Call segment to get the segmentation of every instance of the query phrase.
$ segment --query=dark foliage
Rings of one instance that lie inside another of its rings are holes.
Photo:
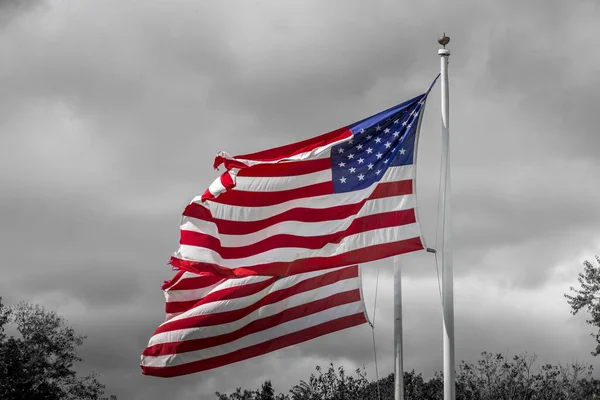
[[[55,313],[36,305],[21,303],[13,307],[7,307],[3,305],[0,297],[0,383],[0,400],[28,400],[32,399],[47,400],[103,400],[104,387],[97,379],[95,375],[80,377],[73,368],[74,363],[81,361],[76,352],[78,347],[82,344],[85,337],[77,334],[72,328],[66,325],[66,321]],[[7,335],[5,329],[10,323],[15,324],[18,335]],[[111,400],[117,399],[111,395]]]
[[[246,390],[242,391],[241,388],[237,388],[235,392],[229,395],[222,394],[216,391],[216,395],[219,400],[285,400],[289,397],[281,394],[275,395],[274,390],[270,381],[265,381],[260,390],[252,391]]]
[[[584,261],[584,272],[578,274],[578,280],[581,286],[581,289],[570,288],[574,295],[565,294],[567,301],[572,308],[571,312],[575,315],[582,309],[586,308],[591,318],[585,322],[599,329],[598,332],[591,334],[595,339],[597,344],[596,349],[591,353],[595,356],[600,355],[600,257],[596,255],[596,261],[599,267],[595,267],[590,261]]]
[[[315,400],[319,399],[330,400],[340,400],[344,399],[351,400],[356,400],[363,399],[365,389],[369,384],[364,370],[358,369],[355,372],[356,376],[347,375],[342,367],[338,367],[337,372],[332,363],[325,374],[318,365],[316,368],[317,375],[311,374],[308,382],[302,381],[290,390],[292,400]]]
[[[565,400],[570,399],[594,399],[596,394],[600,394],[600,382],[592,377],[592,366],[587,367],[577,364],[558,366],[547,364],[536,367],[536,355],[519,355],[509,358],[501,354],[494,354],[483,352],[481,360],[474,364],[462,362],[457,373],[457,399],[471,400],[520,399],[540,400],[547,399]]]
[[[509,358],[503,355],[484,352],[481,359],[476,363],[461,363],[457,372],[456,383],[456,400],[511,400],[515,399],[532,400],[577,400],[596,399],[600,391],[600,382],[592,377],[592,368],[576,364],[565,366],[544,365],[536,367],[536,356],[519,355]],[[260,391],[251,392],[240,388],[231,395],[217,394],[219,400],[354,400],[378,400],[377,382],[368,382],[364,369],[355,370],[355,375],[348,376],[342,367],[336,369],[331,364],[326,373],[319,366],[307,381],[301,381],[290,389],[289,395],[275,395],[270,382],[266,382]],[[443,377],[439,374],[428,380],[413,371],[404,373],[405,400],[443,400]],[[394,373],[379,380],[379,392],[382,400],[394,400]]]

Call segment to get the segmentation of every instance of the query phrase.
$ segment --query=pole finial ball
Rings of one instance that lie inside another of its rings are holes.
[[[442,36],[438,38],[438,42],[439,44],[444,46],[444,47],[450,42],[450,38],[449,37],[445,35],[445,32]]]

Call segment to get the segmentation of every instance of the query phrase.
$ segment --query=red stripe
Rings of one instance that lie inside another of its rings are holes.
[[[241,338],[248,335],[266,330],[289,321],[320,312],[333,307],[360,301],[360,289],[353,290],[334,294],[326,298],[286,309],[281,312],[271,316],[255,320],[235,331],[217,336],[197,339],[157,344],[145,349],[142,355],[151,356],[157,356],[181,353],[200,350],[225,344]]]
[[[167,302],[165,304],[165,313],[170,314],[181,313],[189,310],[195,307],[200,300],[201,299],[195,299],[187,301]]]
[[[380,183],[369,198],[354,204],[343,205],[320,209],[304,208],[293,208],[282,213],[262,220],[252,221],[236,221],[213,218],[210,210],[203,206],[196,203],[189,204],[184,211],[182,215],[215,223],[220,234],[239,235],[247,234],[259,231],[273,225],[286,221],[311,222],[321,222],[331,220],[344,219],[357,213],[363,207],[367,200],[412,194],[412,180],[387,183]]]
[[[182,215],[204,220],[212,222],[218,221],[217,219],[213,218],[211,213],[209,209],[202,205],[194,202],[187,205]]]
[[[286,262],[277,262],[241,267],[234,269],[213,264],[182,259],[171,257],[170,264],[176,267],[196,273],[205,272],[225,277],[232,278],[256,275],[275,276],[287,276],[295,274],[309,272],[353,264],[358,264],[377,260],[405,253],[422,250],[424,246],[419,236],[409,239],[381,244],[366,247],[327,257],[313,257]]]
[[[224,189],[228,190],[232,188],[235,187],[235,184],[229,172],[225,172],[220,176],[221,184],[226,188]]]
[[[228,170],[218,178],[225,191],[226,192],[232,189],[236,186],[234,181]],[[211,192],[209,187],[205,191],[201,197],[201,201],[203,202],[207,200],[212,200],[221,195],[218,192],[216,195]]]
[[[200,299],[177,302],[166,302],[166,313],[173,313],[184,312],[194,307],[218,301],[230,300],[238,298],[250,296],[263,290],[270,286],[274,283],[276,278],[272,278],[264,281],[246,284],[241,286],[230,287],[210,292],[205,296]]]
[[[212,275],[204,275],[189,277],[183,279],[181,278],[185,271],[179,271],[171,281],[167,282],[163,285],[163,290],[189,290],[200,289],[205,287],[212,286],[224,279],[220,277],[216,277]]]
[[[275,277],[258,282],[243,284],[245,285],[228,287],[212,291],[199,301],[197,306],[219,301],[231,300],[250,296],[261,291],[262,291],[270,286],[275,282],[276,278]]]
[[[201,197],[201,201],[203,202],[206,200],[211,200],[215,198],[215,196],[211,193],[209,189],[206,189],[204,193],[203,193]]]
[[[330,321],[296,332],[272,339],[263,343],[245,348],[235,352],[211,358],[181,365],[165,367],[151,367],[141,366],[143,374],[160,377],[171,377],[189,374],[207,370],[238,362],[271,352],[279,349],[300,343],[331,333],[362,324],[367,322],[363,312]]]
[[[322,287],[345,279],[358,278],[358,269],[355,265],[354,267],[337,270],[301,281],[291,287],[275,291],[268,293],[258,301],[243,308],[234,310],[209,314],[205,314],[189,317],[184,319],[167,322],[160,326],[155,332],[155,334],[181,329],[194,328],[200,326],[208,326],[219,325],[232,322],[242,318],[261,307],[281,301],[293,295]],[[234,288],[241,291],[244,286]],[[273,283],[272,279],[266,282]],[[249,297],[250,293],[244,295]],[[197,305],[206,304],[202,302]]]
[[[224,259],[238,259],[256,255],[279,248],[300,248],[317,250],[324,247],[328,244],[338,243],[345,238],[352,235],[377,229],[400,226],[415,223],[416,221],[414,209],[408,209],[365,216],[354,219],[346,230],[336,232],[324,235],[306,236],[300,236],[289,234],[277,234],[252,244],[244,246],[228,247],[222,247],[219,239],[210,235],[193,231],[181,230],[180,244],[205,248],[215,251]]]
[[[336,206],[327,208],[317,209],[302,207],[290,209],[284,212],[262,220],[250,221],[236,221],[213,218],[209,211],[205,208],[194,203],[190,204],[184,212],[184,216],[200,219],[209,222],[216,223],[219,234],[238,235],[243,235],[253,233],[264,229],[270,226],[286,221],[309,222],[323,222],[323,221],[344,219],[357,213],[363,207],[367,200],[366,199],[358,203]]]
[[[178,271],[176,275],[169,281],[164,281],[164,282],[161,288],[163,290],[170,288],[170,286],[176,283],[182,277],[185,272],[186,271]],[[219,278],[214,278],[217,279],[221,279]]]
[[[400,181],[388,182],[379,183],[369,198],[370,199],[376,199],[394,196],[400,195],[411,194],[413,193],[413,179]]]
[[[331,168],[331,163],[330,158],[324,158],[320,159],[292,162],[284,162],[273,164],[259,164],[240,170],[237,176],[244,177],[275,177],[298,176],[317,172]]]
[[[291,200],[333,194],[333,183],[329,181],[298,188],[280,191],[266,192],[245,191],[237,190],[225,192],[210,201],[218,203],[246,207],[259,207],[270,206],[286,202]]]
[[[347,126],[325,134],[302,141],[250,154],[236,156],[233,158],[240,159],[258,161],[273,161],[285,158],[288,158],[301,153],[308,152],[315,149],[338,141],[347,138],[352,137],[352,133]]]

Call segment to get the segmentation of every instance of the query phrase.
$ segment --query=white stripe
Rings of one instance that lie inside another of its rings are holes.
[[[420,227],[418,223],[414,223],[401,226],[378,229],[347,236],[338,243],[330,243],[321,248],[316,250],[301,248],[278,248],[248,257],[236,259],[222,259],[218,253],[208,249],[193,246],[181,245],[178,251],[174,256],[181,259],[202,262],[219,265],[228,268],[236,268],[276,262],[290,262],[295,260],[316,257],[329,257],[370,246],[420,237]]]
[[[165,321],[167,321],[177,316],[182,314],[184,312],[178,312],[176,313],[166,313]]]
[[[238,176],[236,179],[236,186],[234,190],[252,191],[259,192],[268,192],[276,190],[278,191],[294,189],[324,182],[332,181],[332,173],[330,167],[328,169],[307,174],[294,176],[274,177],[248,177]]]
[[[287,221],[272,225],[262,230],[248,234],[242,235],[237,235],[219,234],[215,223],[187,217],[181,227],[181,230],[203,233],[219,239],[223,247],[238,247],[250,245],[275,235],[286,234],[300,236],[317,236],[329,234],[346,230],[355,219],[384,212],[389,212],[412,209],[416,206],[416,197],[412,194],[375,199],[367,201],[364,205],[358,212],[343,219],[330,220],[317,222],[309,222]]]
[[[204,297],[220,284],[220,282],[215,283],[215,284],[201,288],[196,289],[178,290],[174,290],[168,289],[164,291],[166,302],[172,303],[183,302],[200,299]]]
[[[376,185],[371,185],[370,187],[355,191],[344,193],[338,193],[293,200],[275,205],[263,207],[250,207],[227,205],[209,201],[202,203],[198,200],[196,203],[209,209],[213,217],[218,219],[238,221],[254,221],[266,219],[273,216],[294,208],[306,208],[319,209],[328,208],[340,205],[357,203],[370,196],[376,187]],[[413,179],[415,170],[413,165],[409,165],[398,167],[390,167],[380,182],[380,183],[401,181]],[[276,187],[272,191],[277,191]],[[264,178],[254,178],[257,179],[266,179]]]
[[[264,281],[273,278],[268,276],[249,276],[249,277],[230,279],[224,279],[213,285],[200,289],[178,290],[166,289],[165,292],[166,301],[174,303],[180,301],[184,301],[200,299],[212,292],[217,292],[222,290]],[[314,272],[299,274],[281,279],[275,282],[273,286],[274,290],[280,290],[291,286],[302,279],[306,279],[322,275],[326,273],[346,267],[339,267]],[[188,279],[202,276],[189,272],[185,272],[184,276]],[[177,283],[182,281],[184,279],[179,279]],[[179,315],[181,313],[172,313]],[[197,293],[202,294],[197,296]],[[178,300],[172,300],[176,298]],[[201,291],[205,293],[200,293]]]
[[[231,156],[227,153],[222,151],[216,155],[230,160],[234,160],[249,166],[264,164],[274,164],[283,161],[300,161],[310,159],[319,159],[327,157],[330,157],[329,149],[338,144],[348,141],[353,138],[353,134],[347,137],[339,140],[316,148],[310,151],[297,154],[290,157],[282,158],[271,161],[258,161],[249,159],[237,158]]]
[[[209,187],[208,190],[212,195],[217,196],[222,193],[226,191],[226,190],[221,181],[221,176],[218,176]]]
[[[171,287],[180,282],[186,279],[192,278],[196,278],[204,276],[206,276],[207,275],[202,275],[187,271],[185,271],[179,278],[178,280],[172,283]]]
[[[162,332],[153,336],[150,340],[148,346],[159,344],[219,336],[227,334],[238,330],[253,321],[275,315],[291,308],[319,300],[324,299],[333,295],[359,289],[359,284],[357,278],[343,280],[305,292],[299,293],[275,303],[263,306],[244,317],[232,322],[218,325],[202,326],[191,328]],[[205,309],[200,313],[206,315],[222,312],[221,305],[214,303],[203,305],[197,307]],[[275,291],[269,290],[263,297]],[[232,303],[240,299],[233,299]],[[192,315],[187,315],[188,311],[185,316],[186,318]]]
[[[181,353],[175,355],[153,356],[142,356],[141,365],[149,367],[155,367],[174,366],[211,358],[227,354],[274,339],[288,334],[292,334],[297,332],[323,323],[359,313],[364,313],[363,303],[359,301],[352,303],[346,304],[335,307],[278,325],[270,329],[249,335],[232,342],[223,345],[191,352]]]
[[[216,292],[222,290],[246,285],[252,283],[256,283],[268,280],[272,278],[268,276],[252,276],[242,279],[224,279],[216,284],[206,288],[187,290],[166,290],[165,293],[168,302],[186,301],[184,300],[171,300],[176,296],[181,299],[185,299],[187,293],[191,292],[200,294],[204,291],[204,295],[197,297],[198,299],[204,297],[211,292]],[[194,299],[192,296],[190,300]],[[252,278],[254,279],[247,279]]]
[[[286,202],[264,207],[248,207],[222,204],[208,201],[203,204],[207,204],[213,217],[219,219],[238,221],[253,221],[262,220],[282,213],[290,209],[299,208],[319,209],[328,208],[339,205],[350,204],[355,204],[370,196],[376,186],[374,185],[364,189],[346,193],[336,193],[291,200]]]
[[[415,175],[415,164],[407,164],[409,165],[396,166],[392,166],[387,169],[382,178],[379,182],[390,182],[406,180],[410,179],[414,179]]]
[[[270,291],[272,292],[289,288],[304,280],[315,277],[317,277],[346,267],[339,267],[337,268],[328,269],[293,275],[277,280],[271,285],[258,292],[253,295],[237,299],[210,302],[206,305],[213,305],[220,307],[219,312],[236,310],[247,306],[254,303],[253,299],[257,297],[262,298],[261,294]],[[244,286],[250,284],[272,279],[270,276],[251,276],[237,279],[228,279],[212,291],[215,292],[234,287]],[[204,308],[199,306],[187,311],[185,316],[184,314],[173,320],[179,320],[198,315],[211,314]]]
[[[248,278],[255,278],[253,279],[248,279],[244,278],[244,280],[238,279],[224,279],[216,288],[212,290],[214,292],[235,287],[242,286],[249,284],[263,282],[272,278],[268,276],[253,276]]]

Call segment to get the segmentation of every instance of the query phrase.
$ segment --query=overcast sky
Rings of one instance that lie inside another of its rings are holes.
[[[599,363],[590,354],[595,345],[584,315],[573,317],[563,297],[582,269],[582,261],[600,253],[600,136],[598,132],[600,54],[597,39],[600,6],[597,1],[546,0],[489,2],[461,1],[168,1],[0,1],[0,294],[7,305],[24,299],[57,311],[88,338],[82,350],[81,372],[94,371],[119,399],[211,399],[215,391],[228,392],[239,386],[253,390],[268,378],[283,392],[319,366],[332,362],[351,370],[364,364],[370,379],[375,379],[370,327],[364,325],[221,369],[174,379],[141,376],[139,357],[155,328],[164,320],[164,299],[159,285],[173,275],[166,263],[178,244],[179,217],[188,200],[205,190],[217,174],[211,167],[216,152],[247,153],[308,138],[343,126],[424,92],[440,69],[436,38],[444,31],[450,36],[451,140],[454,233],[456,360],[475,361],[482,351],[539,354],[541,361]],[[442,368],[441,310],[433,255],[423,252],[403,257],[405,367],[429,376]],[[427,104],[421,132],[418,191],[421,218],[428,246],[434,247],[440,146],[440,93],[437,85]],[[366,305],[372,310],[376,269],[380,271],[376,329],[380,376],[393,372],[391,260],[363,265]]]

